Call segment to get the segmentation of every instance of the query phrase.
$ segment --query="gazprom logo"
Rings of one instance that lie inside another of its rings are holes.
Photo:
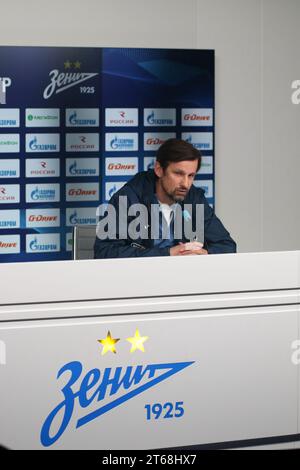
[[[3,178],[19,178],[20,174],[20,161],[18,160],[12,160],[8,159],[8,160],[4,159],[2,160],[1,158],[0,163],[0,177]]]
[[[0,128],[19,127],[20,123],[20,112],[19,108],[10,109],[6,108],[2,109],[0,109]]]
[[[144,157],[144,171],[147,171],[154,168],[155,162],[156,161],[155,157]]]
[[[74,113],[70,115],[69,122],[72,125],[77,125],[77,113],[75,110]]]
[[[99,159],[95,158],[79,158],[77,159],[67,159],[66,166],[66,176],[80,177],[81,176],[99,176]]]
[[[33,151],[55,151],[57,150],[57,146],[54,144],[39,144],[36,136],[35,138],[31,140],[29,144],[29,148]]]
[[[213,196],[213,181],[211,180],[194,180],[193,185],[202,189],[205,193],[205,197],[210,198],[214,197]]]
[[[132,150],[134,145],[134,140],[132,139],[120,138],[116,136],[111,140],[110,145],[111,149],[115,150],[118,149],[125,149]]]
[[[45,448],[53,445],[63,434],[71,422],[74,410],[79,409],[80,418],[76,420],[76,429],[86,425],[117,407],[130,400],[187,368],[195,362],[165,363],[108,368],[101,370],[97,368],[84,372],[82,363],[78,361],[72,361],[61,367],[57,374],[57,380],[60,379],[62,383],[61,389],[62,399],[51,411],[43,423],[40,436],[41,443]]]
[[[20,210],[1,210],[0,213],[0,228],[1,230],[6,229],[19,228],[20,226]]]
[[[55,190],[42,190],[37,187],[32,191],[30,196],[33,201],[37,201],[41,199],[44,200],[45,198],[48,200],[53,200],[55,197]]]
[[[110,200],[110,198],[126,184],[126,181],[121,181],[123,182],[107,182],[105,185],[105,197],[106,201]]]
[[[138,133],[122,133],[118,134],[106,133],[105,140],[106,138],[106,146],[105,144],[106,151],[138,151]]]
[[[60,198],[59,190],[61,185],[57,184],[48,184],[32,185],[26,184],[26,202],[44,202],[48,201],[53,202],[59,202]]]
[[[95,127],[99,126],[99,108],[83,108],[81,109],[72,109],[74,110],[68,109],[66,111],[66,127]]]
[[[60,250],[60,234],[54,233],[48,234],[37,234],[39,235],[30,234],[26,235],[26,253],[39,253],[52,252],[56,252]]]
[[[210,132],[193,132],[189,133],[182,133],[182,139],[190,143],[196,148],[200,150],[212,150],[213,148],[213,134]]]
[[[113,185],[110,189],[108,193],[110,198],[111,196],[112,198],[112,196],[116,191],[117,193],[117,189],[116,185]]]
[[[73,226],[74,225],[78,224],[78,215],[76,210],[75,209],[74,213],[71,214],[70,218],[70,222]]]
[[[39,134],[35,135],[31,134],[26,134],[26,152],[59,152],[60,148],[59,139],[59,134]]]
[[[176,126],[176,110],[171,108],[167,108],[149,109],[147,107],[144,111],[144,126],[151,126],[155,127],[166,126]]]
[[[36,237],[30,242],[29,246],[31,251],[57,251],[57,245],[52,243],[53,244],[43,244],[39,243],[37,237]]]
[[[97,221],[96,214],[96,207],[87,207],[82,208],[67,208],[66,211],[66,216],[67,226],[82,225],[96,225]]]

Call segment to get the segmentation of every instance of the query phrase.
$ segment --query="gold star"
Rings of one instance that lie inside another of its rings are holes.
[[[141,337],[138,329],[137,329],[134,337],[127,338],[126,340],[130,342],[132,344],[130,352],[131,353],[137,350],[138,349],[142,351],[143,352],[145,352],[143,343],[149,338],[147,337]]]
[[[67,69],[71,68],[72,63],[68,60],[65,62],[64,61],[64,65],[65,69]]]
[[[103,347],[101,355],[103,355],[110,351],[114,353],[116,353],[115,344],[121,339],[113,339],[111,336],[111,334],[109,330],[107,336],[105,339],[102,339],[97,341],[103,345]]]
[[[80,69],[81,65],[81,63],[77,60],[78,61],[74,62],[74,68]]]

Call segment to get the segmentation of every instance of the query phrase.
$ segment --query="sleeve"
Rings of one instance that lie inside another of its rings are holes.
[[[208,252],[209,254],[236,253],[237,249],[236,243],[231,237],[229,232],[225,228],[221,222],[207,202],[205,197],[203,195],[204,203],[204,214],[205,218],[204,227],[204,247]]]
[[[120,238],[117,228],[118,226],[118,222],[116,225],[116,238],[112,238],[103,240],[97,236],[94,245],[94,259],[117,258],[140,257],[170,256],[170,251],[168,247],[160,248],[156,247],[146,248],[128,237],[128,232],[127,234],[127,238]],[[132,196],[129,188],[123,188],[113,196],[109,202],[114,207],[117,221],[119,220],[119,210],[122,210],[119,205],[119,196],[127,196],[128,204],[132,204],[136,202]],[[129,222],[127,217],[127,227]]]
[[[135,243],[130,244],[127,240],[101,240],[98,238],[96,238],[94,249],[94,259],[115,258],[142,257],[169,256],[170,254],[169,248],[141,248],[137,247]]]

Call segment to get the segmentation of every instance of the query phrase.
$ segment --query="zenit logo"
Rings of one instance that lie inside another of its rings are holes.
[[[7,77],[0,77],[0,104],[6,104],[6,98],[7,88],[11,86],[12,81],[11,78]]]
[[[77,61],[73,63],[68,60],[64,64],[65,69],[72,69],[72,66],[77,72],[61,72],[57,69],[53,69],[49,74],[50,79],[50,83],[46,87],[43,92],[43,96],[45,100],[50,98],[53,94],[57,94],[88,80],[93,77],[97,76],[99,73],[88,73],[78,72],[81,67],[81,63],[77,60]]]
[[[61,380],[62,386],[61,390],[62,399],[49,414],[43,424],[41,430],[40,439],[43,446],[48,447],[55,443],[63,434],[72,420],[73,413],[76,408],[81,416],[74,424],[76,429],[85,425],[144,392],[173,376],[194,363],[194,361],[190,362],[165,363],[128,366],[109,367],[104,369],[95,368],[85,372],[81,361],[72,361],[61,367],[56,378]],[[108,352],[116,354],[115,344],[121,339],[114,339],[108,331],[106,338],[97,341],[102,344],[102,356]],[[137,329],[135,335],[127,340],[131,345],[130,353],[139,350],[144,351],[144,342],[149,338],[141,336]]]

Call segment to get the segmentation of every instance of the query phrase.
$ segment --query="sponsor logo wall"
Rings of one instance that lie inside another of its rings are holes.
[[[0,261],[5,262],[70,259],[72,246],[72,228],[76,225],[93,225],[97,224],[96,209],[100,203],[106,202],[139,171],[146,171],[154,167],[156,151],[165,140],[172,137],[183,138],[201,150],[203,156],[201,168],[194,183],[205,190],[209,204],[214,205],[214,51],[149,49],[20,47],[0,46],[1,73],[0,84]]]

